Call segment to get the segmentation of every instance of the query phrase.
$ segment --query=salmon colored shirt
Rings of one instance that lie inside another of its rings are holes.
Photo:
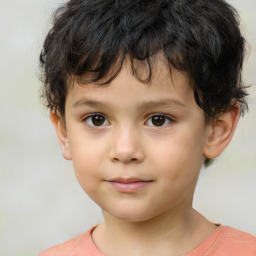
[[[219,226],[204,242],[195,249],[189,253],[183,256],[256,256],[256,237],[244,232],[235,229],[230,227],[224,226]],[[92,228],[87,232],[68,241],[56,246],[52,247],[37,256],[106,256],[97,249],[92,239],[91,234],[94,228]]]

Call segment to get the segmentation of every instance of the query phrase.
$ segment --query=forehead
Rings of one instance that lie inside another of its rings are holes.
[[[132,104],[143,102],[152,102],[159,100],[167,102],[167,101],[175,103],[178,105],[190,105],[195,103],[194,97],[194,93],[189,81],[188,76],[185,72],[181,72],[173,68],[171,72],[166,60],[159,55],[152,62],[152,76],[150,82],[146,83],[139,80],[136,75],[137,75],[141,78],[146,77],[148,72],[148,67],[145,63],[141,62],[134,63],[136,74],[133,73],[130,62],[126,60],[116,78],[106,85],[102,85],[90,83],[86,84],[82,84],[77,81],[75,81],[73,86],[69,90],[66,101],[66,107],[74,107],[85,101],[92,102],[108,101],[109,104],[116,104],[120,106],[129,105],[128,103],[132,101]]]

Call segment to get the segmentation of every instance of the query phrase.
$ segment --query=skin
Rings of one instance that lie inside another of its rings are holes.
[[[193,209],[192,204],[193,196],[199,173],[205,157],[214,158],[220,154],[228,144],[234,132],[239,116],[239,108],[237,104],[223,113],[220,117],[209,124],[205,123],[204,113],[195,102],[193,90],[189,84],[186,74],[173,70],[171,79],[166,63],[163,59],[158,57],[150,86],[139,81],[131,74],[129,63],[127,61],[118,75],[108,86],[74,84],[69,91],[66,99],[65,116],[65,126],[57,114],[52,111],[51,116],[65,158],[73,161],[74,168],[78,181],[84,190],[102,209],[105,221],[96,227],[92,235],[95,244],[105,255],[112,256],[121,255],[125,256],[162,255],[182,255],[191,251],[203,241],[217,228]]]

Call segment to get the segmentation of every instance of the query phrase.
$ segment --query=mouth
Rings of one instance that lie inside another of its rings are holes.
[[[143,189],[149,185],[154,181],[150,180],[146,180],[138,178],[117,178],[108,181],[111,186],[116,190],[119,192],[124,193],[134,193],[138,191]]]

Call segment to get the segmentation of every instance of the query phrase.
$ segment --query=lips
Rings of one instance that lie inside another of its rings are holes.
[[[137,178],[117,178],[108,181],[111,186],[116,190],[119,192],[124,193],[134,193],[143,189],[153,182],[151,181],[153,180],[145,180]]]

